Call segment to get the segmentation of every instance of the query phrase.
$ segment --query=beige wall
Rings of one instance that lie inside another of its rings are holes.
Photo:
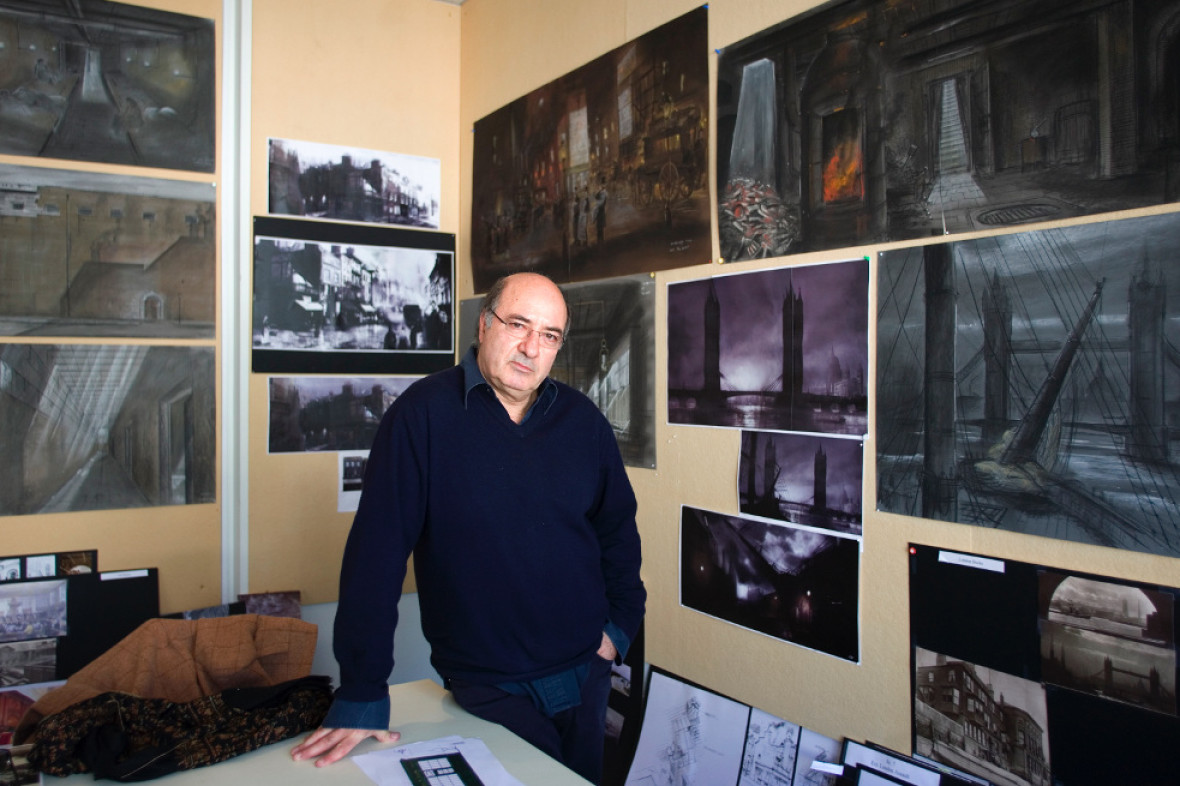
[[[746,702],[832,736],[868,739],[908,751],[910,728],[907,565],[907,546],[911,541],[1176,586],[1177,560],[1004,532],[865,511],[860,599],[862,663],[853,664],[745,630],[678,606],[679,524],[682,503],[736,515],[740,432],[664,425],[657,428],[657,470],[629,470],[639,499],[644,555],[643,575],[648,588],[647,661]],[[471,135],[467,132],[478,119],[527,92],[699,5],[688,0],[601,0],[592,4],[570,0],[467,0],[462,7],[461,123],[462,127],[462,221],[460,233],[460,297],[471,297],[469,236]],[[760,262],[700,266],[657,274],[656,413],[662,423],[666,418],[666,283],[720,273],[871,256],[874,287],[877,248],[868,246]],[[709,51],[711,79],[716,84],[716,51],[816,5],[806,0],[711,0],[709,7]],[[867,509],[875,498],[873,417],[870,413],[864,488]],[[870,326],[875,323],[876,288],[870,294]],[[713,258],[718,256],[714,221]]]
[[[267,214],[267,139],[278,138],[340,145],[440,159],[442,181],[439,230],[456,234],[460,229],[459,114],[460,8],[433,0],[318,0],[294,4],[289,0],[253,0],[250,157],[248,212],[254,216]],[[301,590],[304,603],[335,601],[340,560],[352,515],[337,513],[337,454],[268,454],[268,375],[249,375],[248,493],[249,497],[249,592]],[[243,260],[243,271],[250,271],[249,260]]]

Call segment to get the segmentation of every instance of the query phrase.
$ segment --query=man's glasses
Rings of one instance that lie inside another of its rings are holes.
[[[564,344],[564,336],[561,332],[550,330],[539,330],[531,328],[528,324],[515,319],[505,320],[498,315],[494,310],[490,310],[491,314],[502,324],[509,335],[518,339],[526,339],[530,333],[536,333],[541,346],[547,349],[558,349]]]

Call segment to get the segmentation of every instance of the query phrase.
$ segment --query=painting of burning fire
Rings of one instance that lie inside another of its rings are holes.
[[[718,213],[721,257],[730,261],[1014,226],[1180,200],[1180,160],[1173,141],[1180,137],[1180,0],[1133,0],[1112,14],[1103,6],[1058,0],[991,0],[962,4],[851,0],[826,4],[720,50],[716,110]]]

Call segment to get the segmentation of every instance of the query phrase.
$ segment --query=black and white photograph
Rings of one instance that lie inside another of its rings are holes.
[[[9,31],[0,89],[0,154],[209,172],[215,171],[215,37],[214,20],[103,0],[73,0],[63,3],[5,0],[0,3],[0,26]]]
[[[270,404],[269,453],[369,450],[382,416],[392,404],[419,376],[367,378],[313,377],[273,377],[269,378]]]
[[[314,142],[271,138],[269,142],[269,210],[271,214],[438,229],[441,186],[441,159]]]
[[[1102,581],[1045,570],[1040,576],[1042,676],[1046,682],[1166,713],[1176,715],[1176,681],[1177,665],[1174,624],[1174,596],[1167,592],[1126,584]]]
[[[1180,160],[1175,153],[1180,135],[1176,74],[1180,72],[1180,4],[1173,0],[1128,0],[1114,13],[1109,5],[1056,0],[995,0],[951,5],[850,0],[825,3],[719,50],[717,65],[716,179],[720,250],[726,260],[736,261],[867,244],[996,229],[1175,201],[1180,195]]]
[[[216,249],[215,189],[212,184],[0,164],[0,242],[6,250],[0,257],[0,335],[157,338],[213,338],[215,317]]]
[[[56,676],[56,638],[47,638],[21,641],[8,641],[0,645],[0,687],[11,687],[19,685],[40,683],[53,680]]]
[[[851,435],[867,433],[868,295],[869,267],[867,258],[840,262],[793,266],[668,284],[668,422],[674,424]]]
[[[883,251],[879,263],[876,390],[877,506],[883,511],[1174,557],[1180,556],[1180,450],[1171,415],[1180,401],[1180,370],[1172,350],[1180,307],[1180,266],[1173,264],[1180,237],[1180,214],[1171,213]]]
[[[1049,725],[1045,688],[1041,683],[918,647],[914,651],[914,707],[915,753],[982,776],[993,782],[1021,786],[1049,786],[1051,779]]]
[[[39,578],[54,577],[58,575],[56,555],[50,554],[44,555],[33,555],[25,558],[25,570],[27,578]]]
[[[67,621],[67,580],[63,579],[10,582],[0,583],[0,643],[32,640],[63,636],[69,632]]]
[[[655,283],[651,276],[644,274],[597,281],[561,285],[569,309],[570,329],[551,369],[551,377],[585,393],[611,422],[625,465],[651,469],[656,467],[655,430]],[[459,330],[459,346],[468,346],[475,335],[481,298],[470,298],[461,303]]]
[[[1177,588],[1139,585],[1113,578],[1064,571],[1055,567],[910,543],[909,550],[910,641],[914,652],[938,653],[950,671],[923,672],[927,686],[938,685],[939,698],[916,702],[921,682],[915,681],[914,756],[937,761],[998,783],[1010,783],[997,771],[1030,771],[1021,782],[1037,783],[1032,767],[1038,761],[1037,728],[1048,734],[1042,757],[1055,786],[1125,783],[1128,770],[1137,784],[1180,784],[1180,763],[1172,747],[1157,742],[1180,738],[1180,717],[1150,706],[1152,665],[1160,672],[1158,693],[1175,692],[1175,659],[1143,657],[1141,648],[1114,641],[1122,633],[1143,644],[1163,638],[1173,650]],[[998,676],[1014,675],[1042,686],[1047,713],[1045,722],[1025,716],[1027,705],[1016,712],[1004,709],[1020,695]],[[955,718],[950,707],[930,709],[930,703],[953,699],[962,707]],[[1063,685],[1059,675],[1077,665],[1074,686]],[[1106,656],[1110,659],[1110,683],[1105,683]],[[1146,615],[1148,602],[1157,609],[1155,618]],[[1066,579],[1085,579],[1075,587],[1065,585]],[[1002,714],[979,714],[992,706]],[[968,677],[981,674],[982,686]],[[1098,680],[1085,686],[1076,680]]]
[[[254,282],[252,367],[254,372],[426,374],[454,364],[454,302],[455,272],[454,235],[397,228],[318,222],[296,219],[256,218],[254,224]]]
[[[20,558],[0,558],[0,581],[11,581],[24,579],[22,561]]]
[[[4,344],[0,349],[0,387],[11,394],[0,399],[0,516],[171,505],[213,503],[216,495],[215,370],[213,348],[107,344]],[[49,575],[57,575],[56,557],[49,555]]]
[[[474,293],[483,293],[503,274],[525,271],[544,273],[557,282],[584,281],[704,264],[710,260],[709,73],[708,15],[706,7],[698,7],[537,88],[474,122],[472,163],[471,266]]]
[[[859,620],[858,593],[860,549],[859,540],[792,526],[682,506],[680,537],[680,605],[766,635],[850,661],[859,662]]]
[[[747,515],[860,535],[863,521],[862,510],[863,444],[861,440],[815,435],[743,430],[738,471],[738,495],[740,512]]]

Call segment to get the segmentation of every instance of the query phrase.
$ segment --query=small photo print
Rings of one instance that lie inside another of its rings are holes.
[[[1020,786],[1049,786],[1051,773],[1046,692],[1043,684],[925,649],[914,647],[914,694],[913,699],[914,753],[977,774],[991,781]],[[1000,729],[1020,728],[1019,737],[1001,734]],[[984,733],[963,733],[968,729],[982,729]]]
[[[0,688],[5,688],[51,681],[57,676],[56,638],[9,642],[0,646]]]
[[[1176,716],[1176,657],[1173,624],[1174,597],[1170,593],[1138,586],[1097,580],[1045,570],[1040,573],[1042,675],[1046,682],[1113,700]]]
[[[245,613],[301,619],[301,593],[298,589],[293,591],[246,594],[239,594],[239,600],[245,602]]]
[[[57,575],[62,576],[88,574],[97,572],[97,551],[93,550],[64,552],[56,555],[58,571]]]
[[[53,554],[44,555],[30,556],[25,558],[26,573],[25,578],[32,578],[53,577],[57,576],[57,557]]]
[[[67,635],[67,581],[62,579],[51,581],[25,581],[0,584],[0,642],[23,641]]]
[[[0,559],[0,581],[15,581],[24,578],[22,571],[21,559],[18,557]]]

